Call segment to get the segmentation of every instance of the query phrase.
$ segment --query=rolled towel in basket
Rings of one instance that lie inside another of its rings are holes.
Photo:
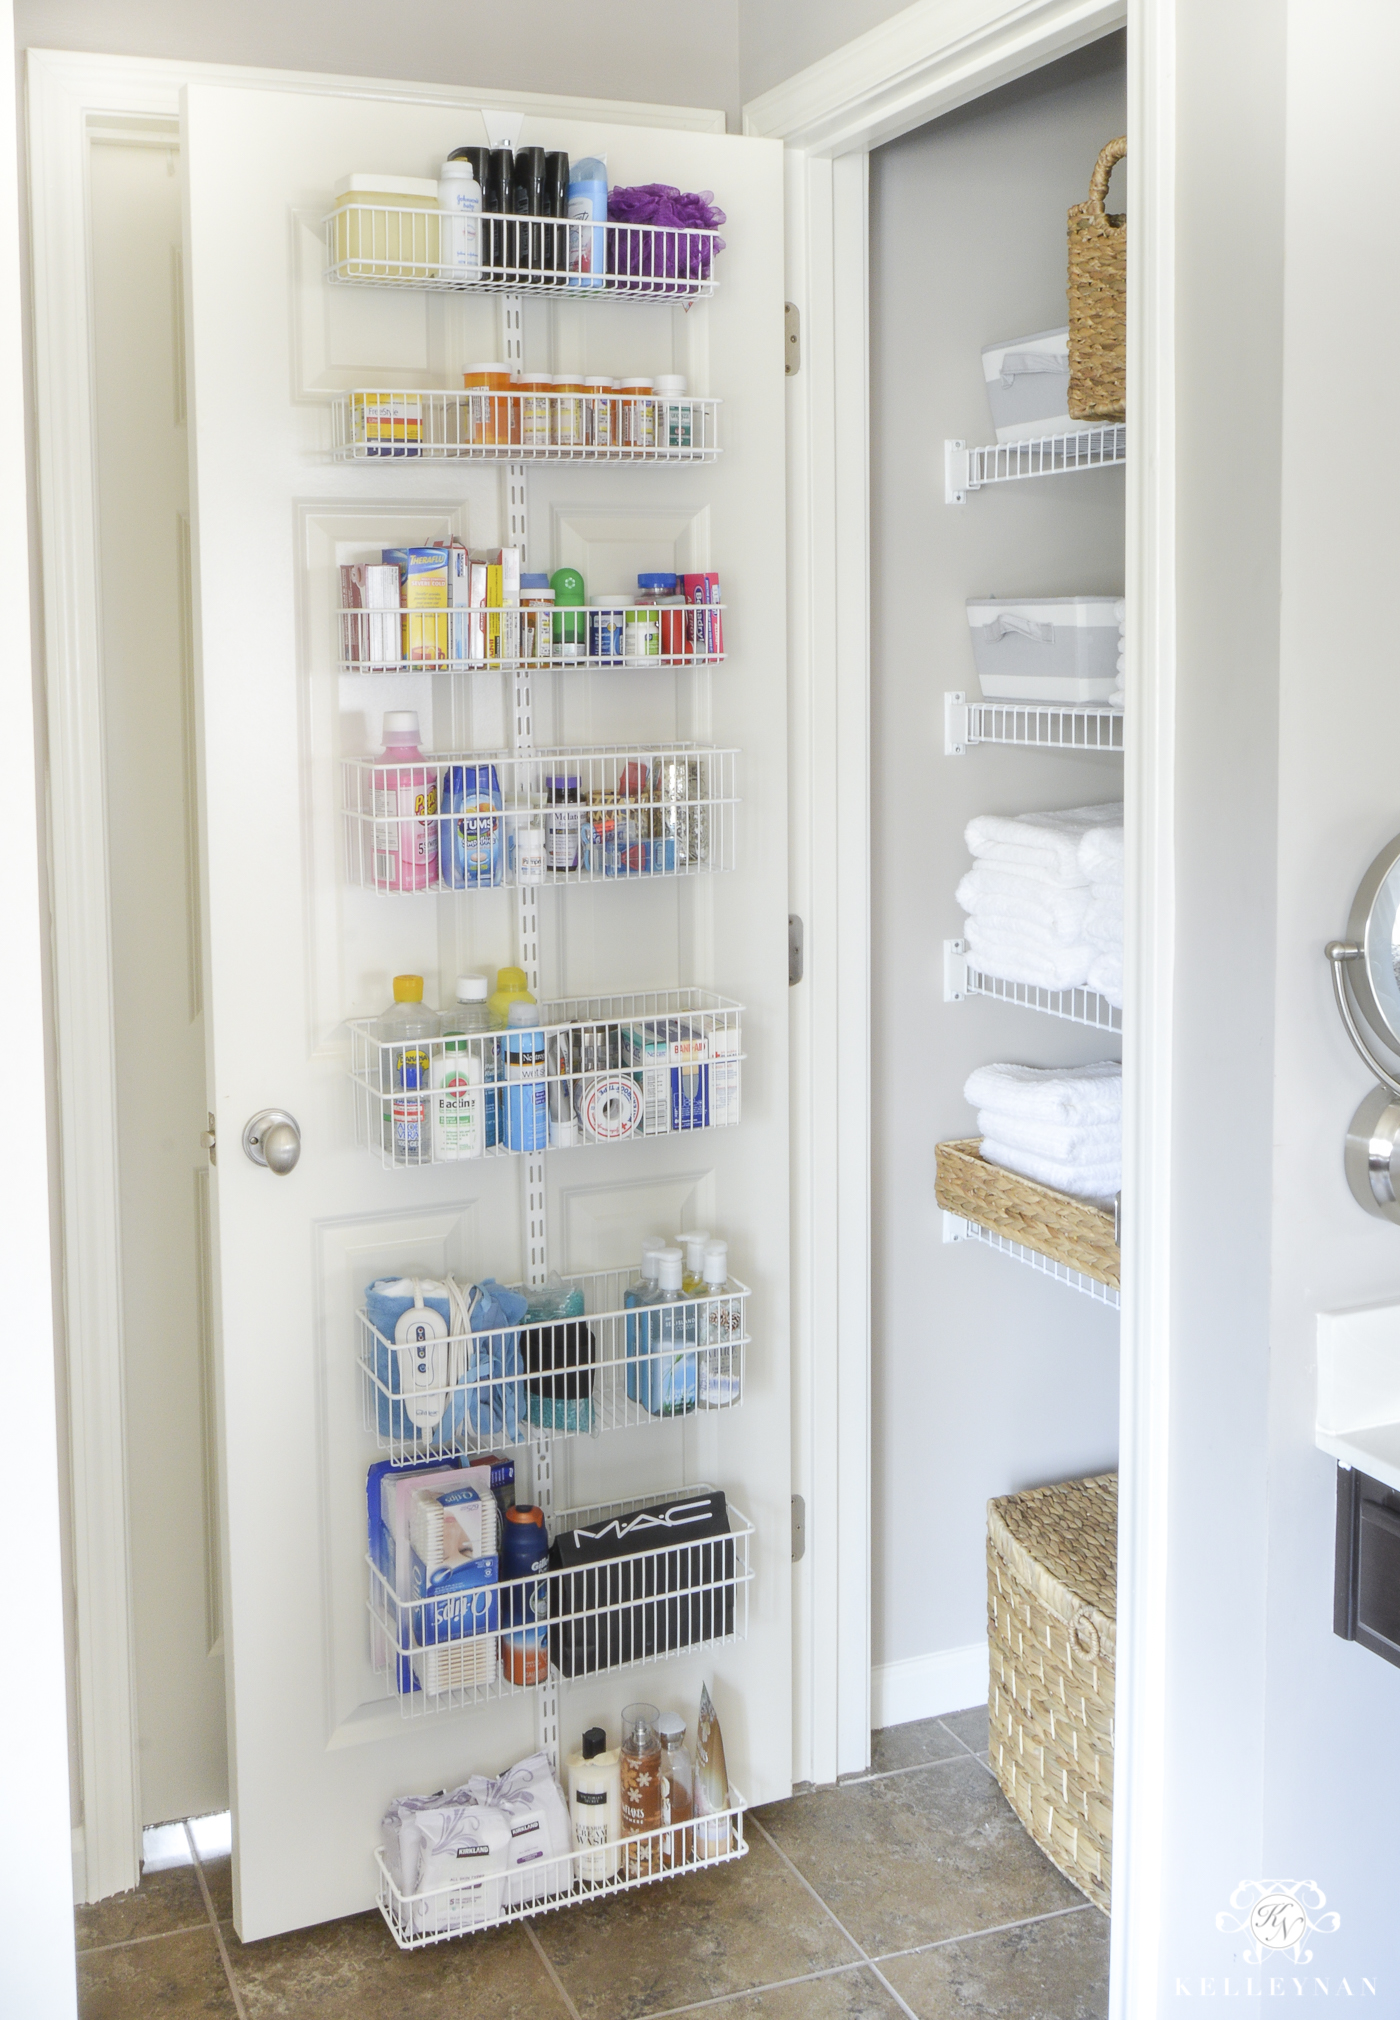
[[[1038,876],[1003,869],[979,862],[959,883],[954,897],[965,913],[999,926],[1026,921],[1068,945],[1085,940],[1084,924],[1092,899],[1092,891],[1083,887],[1069,889]]]
[[[1120,1122],[1122,1111],[1122,1070],[1120,1062],[1104,1061],[1081,1066],[1040,1068],[998,1062],[975,1069],[964,1085],[964,1097],[975,1109],[987,1108],[1033,1120],[1084,1127]]]
[[[992,1141],[1065,1163],[1106,1164],[1121,1158],[1121,1122],[1087,1125],[1048,1122],[985,1107],[977,1112],[978,1132]]]
[[[1084,986],[1095,950],[1087,941],[1067,946],[1017,921],[1009,921],[1003,926],[974,915],[966,921],[965,936],[976,965],[990,975],[1055,991]]]
[[[1121,1188],[1121,1156],[1109,1162],[1090,1165],[1047,1158],[984,1137],[980,1145],[981,1155],[986,1161],[1073,1196],[1099,1201],[1111,1199]]]
[[[965,842],[972,856],[999,865],[1022,865],[1067,888],[1088,884],[1092,880],[1080,865],[1080,847],[1086,835],[1096,827],[1123,822],[1122,802],[1011,816],[978,815],[965,828]]]

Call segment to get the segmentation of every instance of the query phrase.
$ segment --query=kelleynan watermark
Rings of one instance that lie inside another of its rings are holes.
[[[1314,1952],[1306,1945],[1310,1936],[1335,1934],[1340,1925],[1340,1914],[1326,1908],[1326,1897],[1314,1881],[1304,1880],[1241,1881],[1230,1897],[1229,1907],[1216,1915],[1216,1928],[1230,1935],[1247,1934],[1254,1940],[1241,1951],[1241,1962],[1250,1969],[1246,1975],[1175,1979],[1176,1997],[1201,1999],[1274,1997],[1365,1998],[1377,1996],[1376,1981],[1370,1977],[1324,1976],[1302,1970],[1313,1962]],[[1287,1960],[1294,1968],[1289,1972],[1278,1971]]]

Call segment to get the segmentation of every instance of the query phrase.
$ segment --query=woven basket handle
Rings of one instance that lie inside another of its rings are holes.
[[[1096,1663],[1101,1658],[1101,1638],[1090,1608],[1082,1605],[1075,1613],[1070,1624],[1072,1641],[1079,1652]]]
[[[1127,154],[1127,136],[1120,136],[1106,144],[1099,153],[1090,179],[1088,203],[1092,212],[1097,215],[1104,215],[1108,188],[1112,170]]]

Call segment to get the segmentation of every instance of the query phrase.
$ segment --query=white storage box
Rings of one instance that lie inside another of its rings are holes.
[[[981,354],[992,421],[998,444],[1079,431],[1085,424],[1074,421],[1068,411],[1069,372],[1067,327],[1013,339],[985,347]]]
[[[1074,596],[1034,599],[969,598],[967,606],[976,669],[984,699],[1063,704],[1107,703],[1118,683],[1118,660],[1123,639],[1122,599],[1110,596]]]

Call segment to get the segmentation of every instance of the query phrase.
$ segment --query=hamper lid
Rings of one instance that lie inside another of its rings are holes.
[[[988,1502],[988,1538],[1007,1560],[1016,1578],[1034,1589],[1046,1607],[1069,1622],[1087,1607],[1098,1613],[1104,1657],[1112,1661],[1116,1610],[1117,1473],[1066,1481]]]
[[[1120,624],[1121,595],[1067,595],[1069,596],[1028,598],[976,597],[966,599],[969,624],[974,628],[992,624],[1000,615],[1015,615],[1034,622],[1082,628],[1117,628]]]

